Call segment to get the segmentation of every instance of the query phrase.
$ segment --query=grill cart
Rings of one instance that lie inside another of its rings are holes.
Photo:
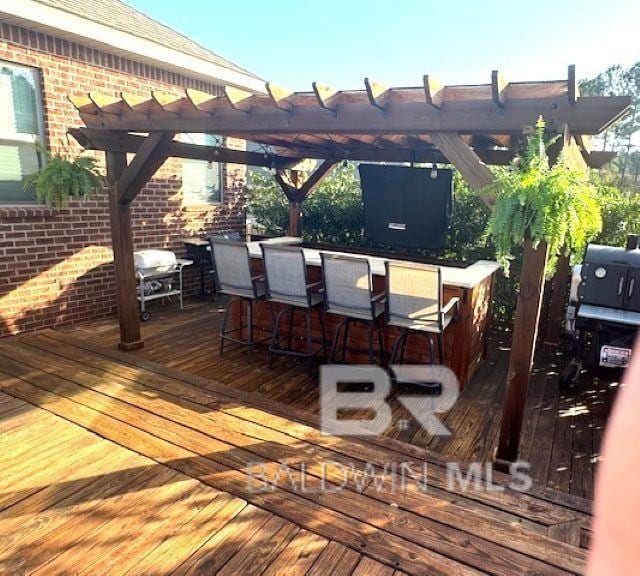
[[[633,235],[628,238],[626,248],[590,244],[587,248],[583,264],[574,267],[569,304],[567,312],[566,328],[573,337],[573,358],[561,375],[560,384],[563,388],[571,389],[577,387],[583,367],[591,371],[598,369],[619,369],[628,366],[634,342],[640,328],[640,253],[639,236]]]
[[[172,251],[151,249],[134,252],[134,261],[138,286],[138,300],[140,304],[140,319],[147,322],[151,316],[150,312],[146,309],[146,302],[158,299],[163,299],[175,296],[179,296],[180,309],[183,309],[183,268],[194,263],[190,260],[177,258]]]

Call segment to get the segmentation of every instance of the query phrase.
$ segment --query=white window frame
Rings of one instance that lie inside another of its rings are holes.
[[[45,145],[44,114],[42,80],[41,69],[11,61],[0,59],[0,67],[5,66],[29,71],[33,76],[35,87],[36,119],[37,127],[37,134],[24,134],[12,132],[5,132],[0,129],[0,143],[11,144],[39,143],[43,146]],[[45,161],[40,153],[37,153],[38,165],[41,166]],[[25,203],[20,205],[36,204],[36,201],[31,199],[25,199]],[[6,206],[11,204],[3,204],[0,199],[0,206]]]

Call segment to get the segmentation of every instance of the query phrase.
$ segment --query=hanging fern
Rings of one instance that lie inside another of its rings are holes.
[[[35,189],[37,201],[44,203],[53,208],[58,209],[67,205],[70,197],[80,197],[85,199],[89,198],[96,188],[102,186],[103,182],[102,178],[97,172],[96,160],[92,157],[82,156],[70,160],[59,155],[54,155],[38,146],[38,151],[46,157],[46,163],[42,168],[27,179],[24,186],[27,190]]]
[[[507,170],[498,175],[498,192],[487,230],[495,246],[497,259],[508,275],[509,263],[513,258],[513,248],[522,245],[525,239],[533,241],[534,247],[544,240],[548,245],[549,251],[548,274],[552,274],[560,252],[579,253],[583,251],[587,243],[599,233],[602,227],[601,211],[595,187],[590,183],[586,172],[571,166],[567,153],[564,149],[556,164],[550,168],[546,150],[551,141],[545,141],[545,123],[541,117],[536,124],[534,133],[530,136],[525,153]]]

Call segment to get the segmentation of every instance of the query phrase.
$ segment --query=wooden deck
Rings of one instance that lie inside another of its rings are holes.
[[[565,362],[562,354],[543,352],[538,355],[528,401],[521,445],[521,458],[531,463],[533,479],[539,484],[586,498],[592,498],[595,468],[598,460],[601,437],[617,389],[615,384],[594,380],[588,381],[579,393],[561,394],[557,385],[557,377]],[[257,352],[248,364],[244,350],[230,347],[221,358],[218,354],[218,332],[223,310],[220,306],[194,302],[182,313],[172,307],[164,309],[156,307],[151,321],[142,326],[146,346],[133,354],[200,376],[213,379],[243,391],[257,394],[274,401],[283,402],[312,414],[319,412],[317,375],[309,376],[306,366],[290,359],[282,359],[269,371],[266,352]],[[451,437],[435,438],[427,434],[399,404],[394,405],[395,426],[387,431],[387,436],[460,461],[490,461],[496,445],[506,381],[509,335],[494,334],[486,360],[452,409],[445,415],[444,422],[453,433]],[[66,328],[64,332],[112,349],[118,338],[117,319],[112,319]]]
[[[320,434],[315,415],[221,383],[92,343],[109,333],[106,323],[84,341],[62,332],[48,331],[0,341],[0,535],[0,574],[309,574],[313,575],[492,574],[583,574],[590,527],[590,505],[583,499],[535,486],[526,495],[508,489],[493,491],[449,485],[444,459],[392,438],[344,439]],[[187,315],[165,317],[164,326],[175,331],[164,343],[165,357],[173,357],[172,349],[199,341],[198,331],[211,331],[213,324]],[[407,490],[392,489],[397,474],[384,472],[374,479],[366,467],[393,463],[427,464],[429,490],[425,493],[410,483]],[[298,473],[305,464],[306,483],[304,491],[281,472],[284,463]],[[256,471],[275,481],[271,490],[256,490]],[[162,317],[146,331],[161,337]],[[507,479],[498,475],[494,480],[504,489]],[[352,471],[341,490],[344,468]],[[211,348],[202,356],[217,359]],[[284,383],[294,376],[282,370]],[[319,491],[324,476],[328,489]]]

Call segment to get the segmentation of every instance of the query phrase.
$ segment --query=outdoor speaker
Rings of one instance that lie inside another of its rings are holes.
[[[359,169],[363,197],[366,233],[374,243],[407,248],[437,248],[442,246],[452,216],[453,206],[453,178],[452,171],[448,169],[414,168],[403,166],[368,164],[360,164]]]

